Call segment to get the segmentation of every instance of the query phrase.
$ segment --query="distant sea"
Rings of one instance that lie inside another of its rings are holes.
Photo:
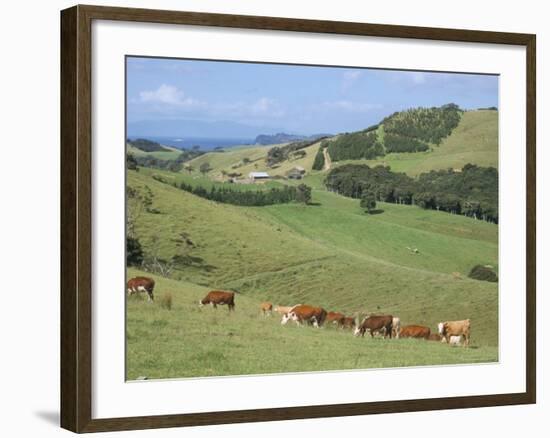
[[[164,145],[174,147],[181,149],[190,149],[194,146],[200,146],[200,150],[212,150],[218,147],[228,148],[234,146],[246,145],[251,144],[255,144],[255,139],[215,138],[182,137],[168,137],[146,136],[128,136],[132,140],[141,138],[157,142]]]

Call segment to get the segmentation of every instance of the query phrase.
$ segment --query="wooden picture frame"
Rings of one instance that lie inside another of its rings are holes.
[[[76,6],[61,12],[61,427],[76,432],[90,432],[298,419],[508,405],[536,403],[536,250],[535,246],[536,188],[535,146],[536,130],[536,35],[526,34],[341,22],[266,17],[89,6]],[[522,393],[357,403],[185,414],[98,419],[92,418],[92,195],[92,158],[91,154],[92,112],[91,72],[92,66],[92,24],[93,20],[102,20],[206,26],[394,38],[515,45],[526,47],[526,69],[527,87],[525,91],[526,107],[527,182],[526,289],[526,391]]]

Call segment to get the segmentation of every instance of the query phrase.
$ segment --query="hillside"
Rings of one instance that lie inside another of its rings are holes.
[[[266,171],[273,176],[284,176],[288,171],[297,166],[300,166],[309,171],[311,170],[315,156],[321,142],[320,141],[302,150],[306,153],[305,157],[297,159],[286,160],[272,168],[267,167],[266,160],[269,150],[274,147],[280,147],[281,145],[254,147],[231,148],[222,153],[217,153],[211,152],[194,159],[189,162],[195,169],[199,168],[200,164],[208,162],[213,169],[210,173],[211,177],[220,177],[222,170],[229,173],[236,172],[241,173],[245,178],[249,172],[258,171]],[[242,161],[246,159],[250,161],[246,163]]]
[[[281,326],[279,318],[260,316],[257,298],[239,294],[236,298],[236,311],[230,315],[225,307],[215,310],[209,307],[199,308],[197,302],[208,292],[208,288],[185,282],[157,278],[157,298],[154,304],[147,303],[142,297],[134,296],[127,300],[126,355],[127,359],[126,376],[127,380],[134,380],[140,376],[146,376],[151,379],[209,376],[264,374],[287,372],[380,368],[400,366],[466,363],[481,363],[493,361],[498,357],[497,347],[461,348],[451,348],[438,342],[430,342],[407,339],[387,341],[354,338],[349,331],[327,328],[319,330],[298,328],[294,325]],[[167,311],[159,305],[160,297],[169,292],[173,298],[173,308]],[[129,269],[128,276],[149,275],[145,272]]]
[[[433,170],[452,168],[459,169],[468,163],[476,164],[480,166],[489,166],[498,167],[498,112],[489,110],[465,111],[458,125],[447,138],[443,139],[441,145],[433,147],[431,151],[411,153],[392,153],[374,160],[367,160],[368,165],[389,165],[395,172],[404,172],[412,176]],[[343,164],[350,161],[338,163]]]
[[[162,146],[163,150],[148,152],[141,150],[130,144],[128,142],[126,148],[127,152],[137,157],[146,157],[148,156],[163,160],[175,160],[180,154],[181,156],[181,151],[175,148],[168,146]]]
[[[411,152],[389,153],[384,156],[373,159],[348,160],[332,161],[331,166],[335,167],[351,163],[365,163],[372,166],[379,165],[390,166],[394,172],[404,172],[411,176],[416,176],[421,173],[433,170],[453,168],[460,169],[466,164],[470,163],[482,166],[498,167],[498,112],[490,110],[476,110],[464,112],[461,117],[457,127],[453,129],[450,135],[442,140],[440,145],[432,145],[430,150],[422,152]],[[313,162],[321,141],[305,149],[306,157],[295,160],[285,161],[275,168],[271,169],[266,166],[266,159],[269,149],[274,146],[230,148],[221,153],[210,152],[189,162],[196,169],[204,162],[208,162],[213,169],[212,176],[221,176],[221,171],[232,172],[238,172],[245,176],[252,171],[267,171],[272,175],[284,175],[291,169],[296,166],[304,167],[310,176],[316,179],[314,175],[325,172],[312,171]],[[377,132],[378,138],[384,138],[383,125],[378,127]],[[242,163],[245,158],[249,159],[250,163]],[[335,135],[334,139],[340,138]]]
[[[306,206],[291,204],[257,208],[239,207],[211,202],[153,180],[143,173],[128,172],[129,186],[149,186],[154,194],[153,205],[161,214],[144,214],[138,221],[137,232],[146,247],[152,247],[155,235],[159,242],[158,251],[166,259],[178,251],[174,238],[185,232],[195,245],[187,253],[193,263],[174,274],[176,278],[198,285],[236,289],[247,296],[284,303],[310,302],[351,313],[365,310],[394,312],[409,321],[434,325],[441,319],[457,318],[467,313],[476,325],[475,342],[486,345],[496,345],[496,314],[486,314],[487,306],[496,307],[498,285],[466,279],[466,273],[476,264],[498,264],[497,226],[455,215],[390,204],[380,204],[383,214],[367,216],[360,209],[357,201],[323,191],[314,191],[313,201],[321,205]],[[406,247],[417,247],[421,254],[412,254]],[[452,272],[459,272],[462,278],[456,279]]]

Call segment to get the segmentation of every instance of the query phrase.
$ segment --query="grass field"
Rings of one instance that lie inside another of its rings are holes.
[[[128,300],[127,317],[127,379],[145,375],[154,378],[324,370],[498,361],[498,284],[470,280],[466,275],[474,264],[490,264],[498,268],[498,226],[481,221],[415,207],[378,203],[379,214],[365,215],[358,202],[323,190],[323,172],[312,172],[305,181],[313,187],[313,205],[288,204],[263,207],[240,207],[209,201],[151,179],[152,170],[128,171],[128,185],[136,187],[148,185],[153,194],[153,206],[160,214],[144,213],[137,219],[136,232],[147,250],[157,241],[159,254],[168,259],[178,251],[174,239],[184,232],[193,241],[193,247],[185,249],[191,263],[176,271],[170,280],[155,275],[157,300],[153,305],[134,297]],[[356,339],[348,332],[326,328],[319,330],[280,325],[278,318],[260,318],[258,304],[264,300],[283,305],[307,303],[353,315],[369,312],[389,313],[400,316],[404,324],[415,323],[429,325],[434,331],[438,321],[468,318],[472,320],[472,348],[451,348],[445,345],[407,340]],[[228,316],[227,308],[198,308],[198,300],[211,288],[237,289],[236,312]],[[207,160],[219,170],[235,162],[225,153],[212,153],[221,161]],[[168,291],[175,297],[172,310],[164,310],[157,301]],[[176,178],[204,178],[201,184],[213,183],[205,177],[184,173],[167,175]],[[242,148],[250,158],[252,149],[266,154],[263,148]],[[149,275],[129,268],[128,277],[138,274]],[[406,248],[418,248],[418,255]],[[195,160],[208,159],[207,154]]]
[[[276,317],[264,317],[260,315],[257,301],[251,297],[239,295],[236,300],[236,311],[230,314],[226,308],[213,309],[209,307],[199,308],[197,302],[210,289],[188,283],[160,278],[157,282],[157,301],[153,304],[134,296],[128,299],[127,336],[127,379],[132,380],[144,375],[151,379],[184,377],[259,374],[287,372],[356,369],[464,363],[478,363],[494,361],[498,353],[495,346],[484,346],[465,349],[449,347],[440,343],[405,339],[389,341],[377,338],[354,338],[351,332],[328,327],[319,330],[292,325],[282,326]],[[164,309],[158,303],[162,294],[169,292],[173,295],[173,306],[171,310]],[[132,276],[145,273],[130,268],[128,275]]]

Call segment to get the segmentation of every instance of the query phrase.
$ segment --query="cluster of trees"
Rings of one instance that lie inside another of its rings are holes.
[[[403,173],[392,172],[389,167],[382,166],[370,167],[366,165],[355,165],[351,164],[335,168],[330,171],[325,180],[327,188],[342,195],[358,199],[363,198],[365,193],[372,193],[374,200],[404,204],[414,204],[426,209],[434,209],[455,214],[461,214],[495,223],[498,223],[498,171],[492,167],[481,167],[470,164],[465,165],[459,173],[451,169],[435,171],[421,174],[416,180]]]
[[[307,204],[311,201],[311,188],[303,183],[297,187],[291,186],[285,186],[282,188],[273,188],[269,190],[234,190],[224,187],[220,187],[212,186],[210,190],[200,186],[193,186],[184,182],[175,185],[181,189],[200,197],[222,203],[243,206],[263,206],[277,204],[288,203],[294,201],[301,202]]]
[[[170,150],[158,143],[150,140],[144,139],[139,138],[134,140],[127,139],[127,143],[145,152],[168,151]]]
[[[387,153],[394,152],[398,153],[407,152],[418,152],[425,151],[429,149],[429,145],[426,143],[416,139],[402,136],[391,133],[386,133],[384,137],[384,142]]]
[[[385,133],[417,140],[428,143],[439,145],[443,138],[447,137],[458,124],[461,117],[462,111],[456,104],[450,103],[440,107],[424,108],[416,108],[394,113],[383,120],[384,129]]]
[[[266,163],[268,167],[272,167],[277,164],[284,161],[289,159],[290,157],[294,157],[305,156],[305,151],[300,151],[303,149],[308,147],[317,142],[321,138],[316,138],[309,140],[294,142],[284,146],[275,146],[269,150],[266,159]]]
[[[333,161],[338,161],[350,159],[374,159],[379,156],[385,156],[384,146],[379,142],[377,134],[375,130],[369,130],[343,134],[329,142],[328,149],[330,156]]]
[[[467,163],[459,173],[450,169],[429,172],[420,175],[416,185],[415,202],[424,208],[430,208],[468,216],[492,222],[498,223],[498,170],[493,167],[482,167]]]
[[[315,170],[321,170],[323,169],[325,165],[325,161],[324,150],[328,147],[328,143],[327,141],[323,141],[320,146],[317,152],[312,165],[312,169]]]

